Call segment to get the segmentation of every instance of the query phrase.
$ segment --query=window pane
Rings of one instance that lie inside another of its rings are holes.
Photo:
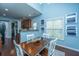
[[[53,22],[51,21],[47,21],[46,24],[46,29],[52,29],[53,27]]]
[[[64,37],[64,31],[62,30],[48,30],[45,32],[49,34],[49,36],[54,37],[61,39],[65,38]]]
[[[50,20],[46,22],[46,33],[50,34],[48,35],[51,36],[61,39],[64,39],[64,20],[62,19],[56,20],[58,19],[54,20]]]
[[[63,29],[64,27],[64,21],[62,20],[56,20],[52,21],[47,21],[46,24],[46,29]]]

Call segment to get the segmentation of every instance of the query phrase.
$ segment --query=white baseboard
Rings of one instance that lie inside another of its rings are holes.
[[[69,49],[79,52],[79,50],[77,49],[65,46],[64,45],[56,44],[56,45]]]

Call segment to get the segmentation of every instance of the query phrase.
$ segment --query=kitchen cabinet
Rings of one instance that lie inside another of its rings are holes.
[[[31,22],[32,23],[31,19],[23,19],[21,22],[21,28],[24,29],[28,29],[32,27],[31,24],[32,26]]]

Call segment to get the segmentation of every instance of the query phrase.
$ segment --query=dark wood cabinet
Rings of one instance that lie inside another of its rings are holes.
[[[23,29],[27,29],[31,28],[31,19],[23,19],[21,22],[21,28]]]

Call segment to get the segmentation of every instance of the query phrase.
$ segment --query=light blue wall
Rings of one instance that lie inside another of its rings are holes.
[[[76,24],[78,29],[76,30],[78,30],[77,33],[77,37],[67,36],[66,35],[66,29],[63,31],[65,31],[64,36],[65,34],[64,40],[56,42],[58,43],[56,44],[58,44],[72,48],[77,49],[79,50],[79,4],[43,4],[42,8],[43,10],[43,19],[46,20],[50,18],[60,17],[64,17],[64,22],[66,20],[65,17],[65,15],[73,12],[77,12],[78,16],[78,20],[77,18],[78,22],[77,24]],[[66,23],[64,27],[65,29],[66,25]]]
[[[78,49],[79,50],[79,46],[78,45],[79,45],[79,36],[78,36],[79,35],[79,26],[78,25],[79,25],[79,14],[78,14],[79,13],[79,4],[56,4],[54,3],[54,4],[42,4],[42,5],[40,5],[40,8],[39,7],[37,7],[38,5],[35,4],[31,4],[32,7],[34,7],[35,9],[40,10],[42,12],[42,15],[41,16],[39,16],[33,19],[34,20],[34,22],[37,22],[38,23],[38,29],[39,29],[39,31],[37,31],[37,32],[39,36],[43,36],[41,35],[42,33],[40,29],[41,28],[41,25],[40,23],[43,18],[45,21],[48,20],[49,18],[63,17],[64,19],[63,20],[65,21],[66,19],[65,19],[65,15],[73,12],[77,12],[78,15],[77,14],[78,17],[77,20],[78,20],[78,23],[76,24],[78,29],[77,29],[78,31],[77,31],[77,37],[72,37],[72,36],[66,36],[66,24],[64,25],[64,29],[65,29],[64,31],[65,31],[65,33],[64,33],[64,40],[61,40],[56,43],[64,46],[66,46],[71,48]],[[41,8],[41,9],[40,9]]]

